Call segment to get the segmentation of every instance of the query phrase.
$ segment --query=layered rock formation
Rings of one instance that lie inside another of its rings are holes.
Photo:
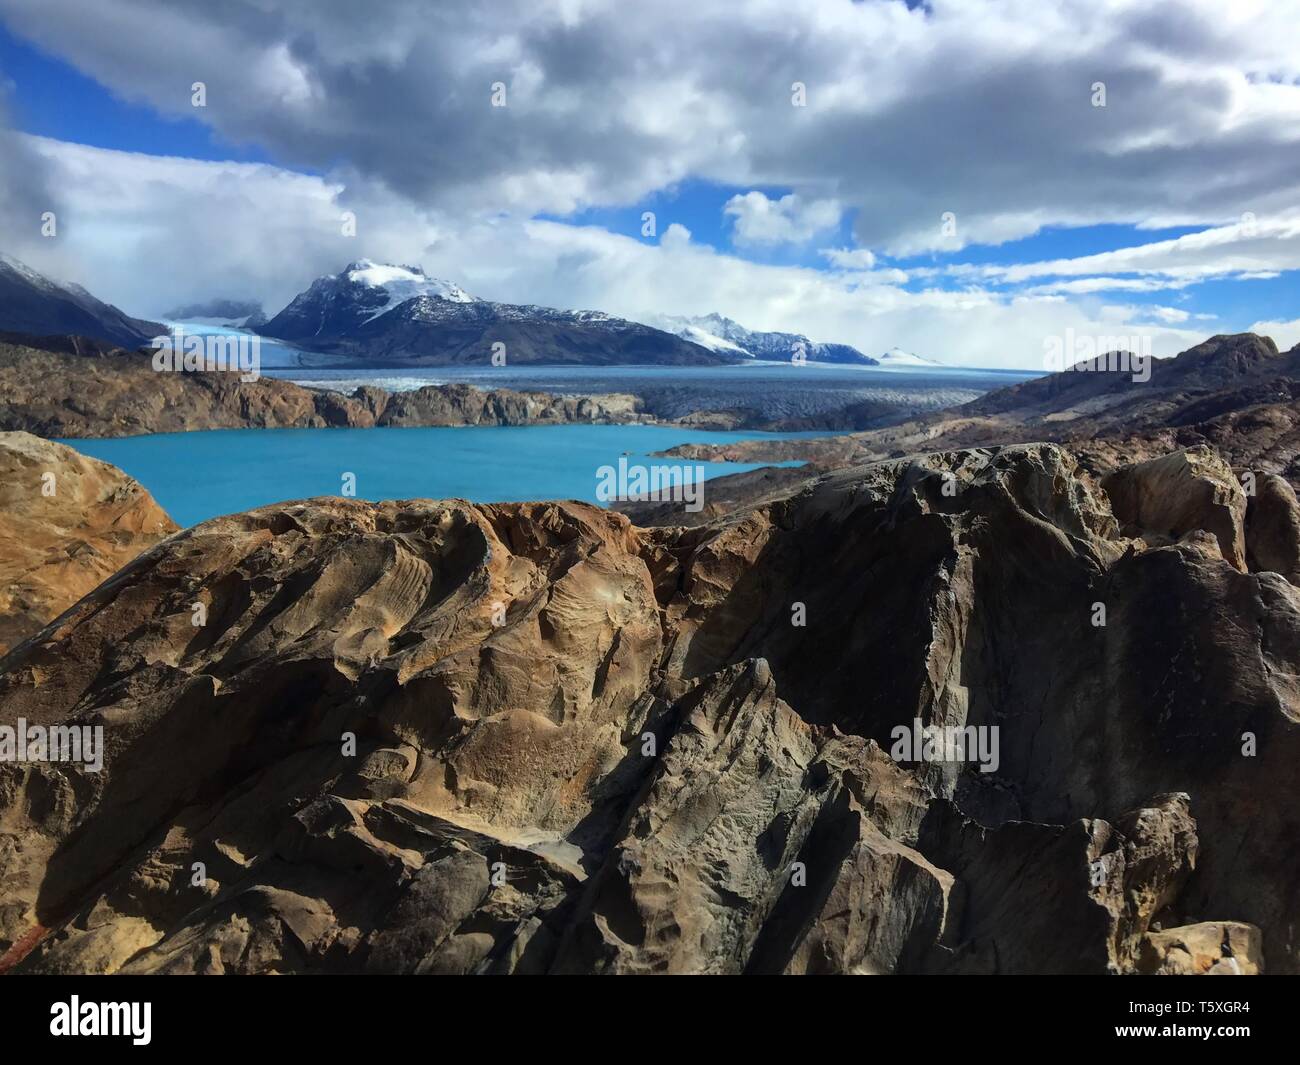
[[[1199,455],[1174,476],[1150,465],[1129,470],[1123,514],[1068,451],[1040,445],[947,453],[844,470],[735,519],[691,529],[636,529],[622,516],[582,505],[311,500],[214,520],[174,537],[83,600],[54,627],[7,659],[0,680],[0,723],[103,725],[107,749],[102,773],[56,764],[0,764],[0,966],[23,972],[846,972],[1293,972],[1299,969],[1295,792],[1300,755],[1300,591],[1278,573],[1256,571],[1258,538],[1248,509],[1215,500],[1220,471]],[[900,749],[897,729],[978,727],[979,747]],[[1179,494],[1163,510],[1144,503],[1155,491]]]
[[[0,656],[21,640],[34,633],[122,567],[178,528],[142,486],[112,465],[83,456],[70,448],[23,433],[0,433]]]
[[[120,436],[221,428],[324,428],[328,427],[514,425],[585,423],[634,423],[652,420],[635,396],[615,393],[575,396],[504,389],[482,390],[463,384],[428,386],[410,392],[390,392],[376,387],[358,387],[350,396],[270,378],[244,382],[236,372],[171,373],[154,371],[149,357],[132,352],[100,353],[94,358],[0,342],[0,428],[63,438]]]

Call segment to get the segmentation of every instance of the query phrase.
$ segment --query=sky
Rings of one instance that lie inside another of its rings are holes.
[[[1041,369],[1054,337],[1139,338],[1156,355],[1174,354],[1217,332],[1263,331],[1287,349],[1300,340],[1300,0],[929,0],[730,0],[724,3],[605,0],[376,0],[364,5],[323,0],[0,0],[0,250],[144,317],[212,298],[256,299],[272,314],[314,279],[362,258],[419,265],[483,298],[605,311],[639,320],[719,312],[751,328],[791,331],[877,353],[895,346],[956,365]]]

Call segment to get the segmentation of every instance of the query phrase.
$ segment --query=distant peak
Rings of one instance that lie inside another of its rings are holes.
[[[943,365],[935,360],[925,358],[897,347],[892,347],[877,357],[877,361],[882,365],[939,366]]]
[[[417,297],[428,296],[458,303],[476,302],[476,298],[466,292],[453,282],[428,276],[421,266],[387,264],[364,258],[348,265],[338,278],[383,291],[390,297],[386,306],[391,307]]]

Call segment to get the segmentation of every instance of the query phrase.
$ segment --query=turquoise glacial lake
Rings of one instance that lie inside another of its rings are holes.
[[[286,500],[342,494],[344,473],[355,474],[355,496],[362,499],[458,498],[481,502],[574,499],[597,503],[597,470],[606,464],[617,467],[620,456],[646,466],[680,464],[681,460],[651,457],[651,453],[689,442],[722,443],[751,439],[787,439],[827,433],[704,432],[651,426],[566,425],[518,427],[319,429],[248,429],[201,431],[108,439],[61,440],[81,452],[116,465],[144,485],[175,521],[185,527],[213,517]],[[755,464],[709,463],[703,465],[705,479],[756,468]]]

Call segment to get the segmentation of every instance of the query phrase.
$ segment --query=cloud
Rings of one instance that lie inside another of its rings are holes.
[[[83,283],[95,294],[138,314],[159,314],[174,305],[218,296],[282,303],[296,292],[305,264],[333,262],[338,268],[350,259],[358,241],[343,236],[342,216],[345,209],[357,213],[359,233],[373,238],[367,247],[394,239],[398,249],[421,250],[402,238],[401,222],[412,214],[405,204],[350,195],[345,184],[260,164],[210,162],[120,152],[19,135],[16,139],[26,153],[38,161],[50,188],[59,190],[63,202],[58,239],[42,240],[35,230],[6,234],[5,249],[54,277]]]
[[[690,230],[678,223],[671,223],[666,229],[660,240],[661,246],[670,249],[684,248],[689,245],[692,235]]]
[[[229,141],[261,144],[282,165],[325,172],[347,159],[362,178],[426,207],[463,213],[563,214],[590,205],[626,205],[691,177],[734,187],[791,189],[803,204],[835,202],[853,212],[856,242],[892,256],[1017,239],[1049,224],[1224,225],[1250,211],[1264,219],[1300,203],[1300,49],[1295,48],[1296,2],[1099,0],[935,0],[931,4],[739,1],[720,6],[682,0],[630,5],[619,0],[503,0],[486,6],[392,0],[379,16],[363,4],[182,0],[164,6],[132,0],[0,0],[7,24],[121,94],[169,114],[197,115]],[[808,227],[767,204],[747,203],[737,229],[759,244]],[[196,79],[208,83],[208,106],[195,113],[188,92]],[[791,106],[792,82],[807,84],[807,106]],[[506,107],[492,107],[491,86],[506,85]],[[1106,83],[1106,107],[1094,107],[1092,85]],[[956,215],[955,235],[941,231],[941,215]]]
[[[1109,276],[1099,276],[1058,281],[1029,287],[1023,290],[1030,295],[1069,294],[1077,295],[1110,291],[1151,292],[1187,288],[1202,279],[1191,277],[1178,279],[1157,277],[1145,278],[1120,278]]]
[[[908,275],[892,270],[838,272],[758,263],[693,242],[686,227],[671,224],[656,245],[591,226],[501,216],[468,216],[432,209],[413,210],[404,197],[354,177],[302,175],[267,165],[171,159],[73,145],[41,138],[22,138],[24,150],[33,153],[67,195],[67,233],[56,241],[34,239],[8,249],[44,271],[81,284],[134,314],[157,315],[175,305],[219,296],[260,300],[274,313],[314,278],[364,256],[418,264],[484,298],[601,310],[644,321],[665,310],[690,315],[719,311],[753,328],[798,331],[820,340],[850,343],[869,353],[897,346],[956,364],[1042,368],[1044,338],[1066,334],[1149,335],[1155,354],[1172,354],[1203,338],[1202,331],[1152,320],[1143,307],[1095,306],[1065,296],[1013,294],[972,284],[960,290],[902,288]],[[343,236],[340,217],[346,209],[357,216],[357,236]]]
[[[1279,348],[1284,351],[1296,346],[1300,345],[1300,318],[1289,321],[1262,321],[1256,322],[1249,327],[1249,331],[1273,337]]]
[[[838,227],[843,209],[833,199],[805,200],[793,192],[774,201],[758,190],[731,197],[724,206],[724,212],[733,222],[733,240],[739,246],[805,244],[814,237]]]
[[[1232,277],[1264,277],[1300,267],[1300,208],[1291,207],[1269,216],[1251,216],[1249,221],[1214,227],[1176,238],[1126,247],[1087,256],[1007,265],[953,266],[946,271],[955,276],[976,277],[1010,283],[1019,283],[1043,277],[1078,277],[1085,275],[1139,274],[1146,283],[1144,290],[1184,285],[1205,280]],[[1085,286],[1128,287],[1138,290],[1140,286],[1132,282],[1116,283],[1114,278],[1087,276],[1085,284],[1068,290],[1060,281],[1052,285],[1062,291],[1083,291]]]
[[[1162,306],[1152,306],[1144,309],[1147,315],[1165,323],[1179,323],[1187,321],[1191,318],[1190,312],[1181,309]]]
[[[630,316],[720,311],[752,327],[794,330],[872,350],[896,346],[960,363],[1038,366],[1043,335],[1143,329],[1165,355],[1201,337],[1181,308],[1101,302],[1108,294],[1169,292],[1171,304],[1203,281],[1274,277],[1300,268],[1300,53],[1293,46],[1298,2],[1223,6],[1215,0],[1057,0],[934,0],[933,4],[738,1],[724,9],[678,0],[636,6],[610,0],[507,0],[477,7],[391,0],[382,16],[349,4],[129,0],[0,0],[7,26],[69,61],[127,100],[206,122],[226,141],[257,144],[279,166],[211,163],[110,152],[0,133],[0,216],[6,249],[142,314],[213,295],[261,299],[273,311],[313,278],[360,256],[420,263],[489,298],[599,308]],[[667,224],[657,245],[552,220],[584,207],[638,204],[651,192],[671,193],[691,178],[745,191],[726,203],[737,255],[696,243],[681,223]],[[1204,226],[1197,234],[1089,255],[1024,263],[881,267],[878,258],[1017,239],[1042,227],[1104,224]],[[825,270],[748,263],[744,251],[824,239],[851,216],[851,247],[821,248]],[[61,219],[57,242],[37,238],[32,213],[48,202]],[[791,106],[791,82],[807,84],[807,107]],[[207,107],[191,107],[192,82],[206,82]],[[1107,84],[1107,107],[1091,106],[1094,82]],[[342,212],[357,215],[357,237],[341,234]],[[506,107],[491,104],[495,82],[506,86]]]
[[[820,254],[826,258],[836,268],[848,270],[870,270],[875,266],[876,257],[869,249],[847,249],[827,248],[821,249]]]
[[[13,130],[8,121],[8,90],[0,83],[0,206],[0,230],[12,250],[19,242],[30,243],[34,241],[52,239],[42,235],[47,216],[53,214],[53,233],[57,236],[60,226],[67,224],[62,197],[55,195],[50,175],[44,159],[33,149],[29,140]]]

